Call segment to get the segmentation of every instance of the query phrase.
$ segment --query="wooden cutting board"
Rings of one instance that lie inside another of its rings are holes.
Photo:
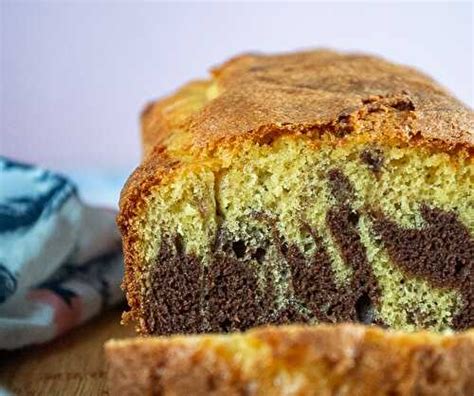
[[[112,310],[56,340],[47,344],[28,348],[18,351],[0,353],[0,384],[15,395],[107,395],[105,367],[103,352],[103,344],[107,339],[134,336],[134,331],[130,326],[124,327],[119,324],[121,314],[123,307]]]

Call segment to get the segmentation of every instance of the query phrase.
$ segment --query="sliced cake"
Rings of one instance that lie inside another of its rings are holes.
[[[412,333],[387,331],[371,326],[340,324],[334,325],[269,327],[238,334],[139,338],[108,342],[105,349],[109,366],[108,379],[110,393],[115,395],[238,396],[244,395],[261,396],[332,396],[409,396],[471,396],[474,392],[474,330],[454,335],[441,335],[426,332]]]
[[[472,190],[474,178],[474,113],[429,78],[415,70],[366,55],[313,51],[275,56],[246,55],[235,58],[213,71],[210,80],[189,83],[172,96],[149,105],[142,115],[144,154],[142,163],[132,174],[122,192],[118,222],[122,233],[126,264],[124,287],[130,308],[124,319],[134,321],[141,334],[224,332],[265,324],[339,322],[354,321],[402,330],[463,330],[474,326],[474,196]]]

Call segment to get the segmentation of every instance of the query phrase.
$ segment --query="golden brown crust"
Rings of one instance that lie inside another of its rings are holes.
[[[134,173],[122,192],[121,203],[122,211],[134,199],[137,186],[144,193],[142,182],[154,186],[169,170],[169,156],[175,156],[174,161],[179,161],[181,152],[192,153],[198,159],[210,154],[214,148],[227,143],[237,145],[240,140],[253,139],[264,140],[279,134],[308,134],[318,139],[325,134],[334,134],[336,141],[353,132],[362,130],[387,140],[392,135],[409,144],[427,144],[440,145],[446,150],[461,146],[472,148],[474,144],[474,115],[472,111],[448,93],[430,78],[411,68],[393,64],[376,57],[320,50],[273,56],[245,55],[234,58],[213,71],[213,79],[209,81],[197,81],[187,84],[175,94],[147,106],[142,116],[142,129],[145,157],[143,163]],[[169,139],[181,135],[187,135],[178,146],[170,150]]]
[[[172,107],[199,90],[195,89],[197,83],[188,85],[176,95],[155,104],[144,126],[146,135],[167,135],[171,129],[165,127],[155,128],[151,120],[175,120],[174,125],[179,125],[192,133],[192,145],[202,147],[214,146],[224,139],[239,138],[266,129],[288,127],[296,131],[348,122],[358,124],[357,116],[367,111],[381,111],[391,108],[400,111],[411,111],[413,116],[407,126],[409,134],[419,134],[426,140],[440,140],[449,144],[460,144],[473,145],[474,141],[472,112],[428,77],[411,68],[392,64],[376,57],[356,54],[342,54],[330,51],[313,51],[274,56],[248,55],[235,58],[213,71],[219,94],[214,100],[205,101],[205,95],[196,95],[204,100],[192,114],[167,114]],[[206,88],[201,82],[200,88]]]
[[[432,80],[413,69],[392,64],[377,58],[363,55],[345,55],[328,51],[314,51],[302,53],[276,56],[250,56],[238,58],[216,70],[215,75],[224,92],[194,115],[191,123],[194,134],[198,136],[196,140],[202,144],[212,143],[225,136],[246,134],[268,125],[289,125],[309,127],[327,125],[375,104],[414,112],[416,119],[412,126],[412,133],[420,132],[425,139],[438,139],[450,143],[473,144],[473,118],[468,109],[450,96]]]
[[[337,325],[270,327],[252,330],[244,334],[135,339],[107,342],[105,349],[109,366],[108,377],[111,394],[132,395],[156,394],[191,395],[340,395],[472,395],[474,388],[474,331],[452,335],[437,335],[425,332],[417,333],[397,333],[366,326],[343,324]]]
[[[212,157],[213,150],[225,145],[237,151],[243,141],[250,139],[265,143],[282,134],[297,137],[302,134],[311,136],[316,143],[323,138],[332,140],[335,145],[343,141],[347,135],[359,133],[367,139],[384,141],[399,145],[424,145],[448,152],[460,149],[471,152],[474,145],[474,119],[473,112],[449,94],[431,79],[411,68],[395,65],[375,57],[355,54],[342,54],[330,51],[312,51],[277,56],[245,55],[235,58],[214,70],[212,80],[189,83],[175,94],[148,106],[142,116],[142,131],[145,156],[141,166],[136,169],[122,191],[118,224],[122,232],[125,252],[127,296],[132,309],[131,316],[140,309],[137,296],[138,288],[137,252],[133,251],[135,235],[130,224],[131,219],[142,213],[151,188],[165,182],[178,169]]]

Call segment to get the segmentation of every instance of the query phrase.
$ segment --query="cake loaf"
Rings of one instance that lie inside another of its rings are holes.
[[[171,96],[148,105],[142,116],[144,156],[141,165],[134,171],[122,191],[118,222],[123,238],[126,268],[124,285],[130,309],[123,318],[134,321],[141,334],[225,332],[266,324],[340,322],[354,321],[402,330],[462,330],[474,326],[474,228],[473,163],[474,113],[429,78],[412,68],[396,65],[372,56],[324,51],[311,51],[280,55],[242,55],[213,70],[210,80],[191,82]]]
[[[386,331],[375,327],[350,324],[333,325],[268,327],[238,334],[139,338],[108,342],[105,349],[109,366],[108,379],[110,393],[114,395],[155,395],[194,396],[209,395],[220,396],[246,395],[261,396],[313,395],[402,396],[472,396],[474,392],[474,330],[454,335],[442,335],[427,332],[413,333]]]

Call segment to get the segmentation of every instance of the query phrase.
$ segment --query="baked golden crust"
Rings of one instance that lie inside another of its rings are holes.
[[[414,135],[418,133],[426,140],[440,140],[449,144],[461,144],[472,145],[474,141],[472,113],[431,79],[411,68],[392,64],[376,57],[354,54],[349,55],[328,51],[311,51],[278,56],[246,55],[235,58],[213,71],[213,80],[217,87],[217,96],[209,101],[202,90],[209,88],[206,83],[191,83],[174,96],[154,104],[144,117],[144,133],[146,137],[154,135],[162,142],[175,125],[192,132],[192,146],[203,147],[215,146],[223,139],[236,139],[267,130],[282,128],[296,132],[332,126],[329,130],[349,127],[357,128],[357,123],[370,112],[383,111],[387,108],[412,112],[412,116],[405,126],[404,133]],[[178,114],[170,110],[186,97],[194,96],[194,104],[201,99],[201,106],[190,114],[186,114],[188,107]]]
[[[212,168],[215,150],[224,147],[238,151],[244,142],[269,143],[278,136],[285,135],[296,138],[306,135],[316,145],[323,140],[336,145],[357,134],[363,140],[393,144],[397,146],[426,146],[438,151],[450,152],[462,150],[471,155],[474,142],[474,118],[472,112],[429,78],[410,68],[395,65],[374,57],[362,55],[346,55],[328,51],[312,51],[278,56],[246,55],[235,58],[213,71],[212,80],[191,82],[173,95],[148,106],[142,116],[142,130],[145,156],[141,166],[132,174],[122,192],[120,203],[120,213],[117,220],[123,236],[126,270],[124,282],[127,286],[127,298],[132,310],[129,316],[134,316],[141,309],[138,295],[142,268],[138,267],[140,254],[136,233],[130,223],[145,211],[151,189],[169,182],[180,169],[197,167],[204,162]]]
[[[109,365],[108,380],[111,394],[132,395],[152,394],[195,395],[359,395],[472,395],[474,390],[474,331],[449,335],[437,335],[425,332],[409,333],[392,332],[374,327],[345,324],[308,327],[298,326],[261,328],[238,334],[136,339],[131,340],[109,341],[104,348]]]
[[[474,144],[474,116],[472,111],[428,77],[412,68],[396,65],[376,57],[357,54],[345,54],[324,50],[280,55],[242,55],[213,70],[212,80],[191,82],[169,97],[148,105],[142,115],[142,138],[145,156],[142,164],[132,175],[122,192],[120,204],[122,214],[119,218],[119,225],[125,224],[129,205],[135,205],[139,195],[145,194],[149,187],[157,184],[170,170],[180,166],[183,152],[197,160],[209,155],[215,148],[226,144],[235,145],[240,140],[268,141],[281,134],[304,134],[312,136],[317,140],[324,135],[333,135],[337,141],[354,132],[365,131],[375,139],[402,141],[412,145],[422,144],[438,146],[445,150],[461,147],[471,149]],[[172,139],[181,137],[179,143],[170,148]]]

